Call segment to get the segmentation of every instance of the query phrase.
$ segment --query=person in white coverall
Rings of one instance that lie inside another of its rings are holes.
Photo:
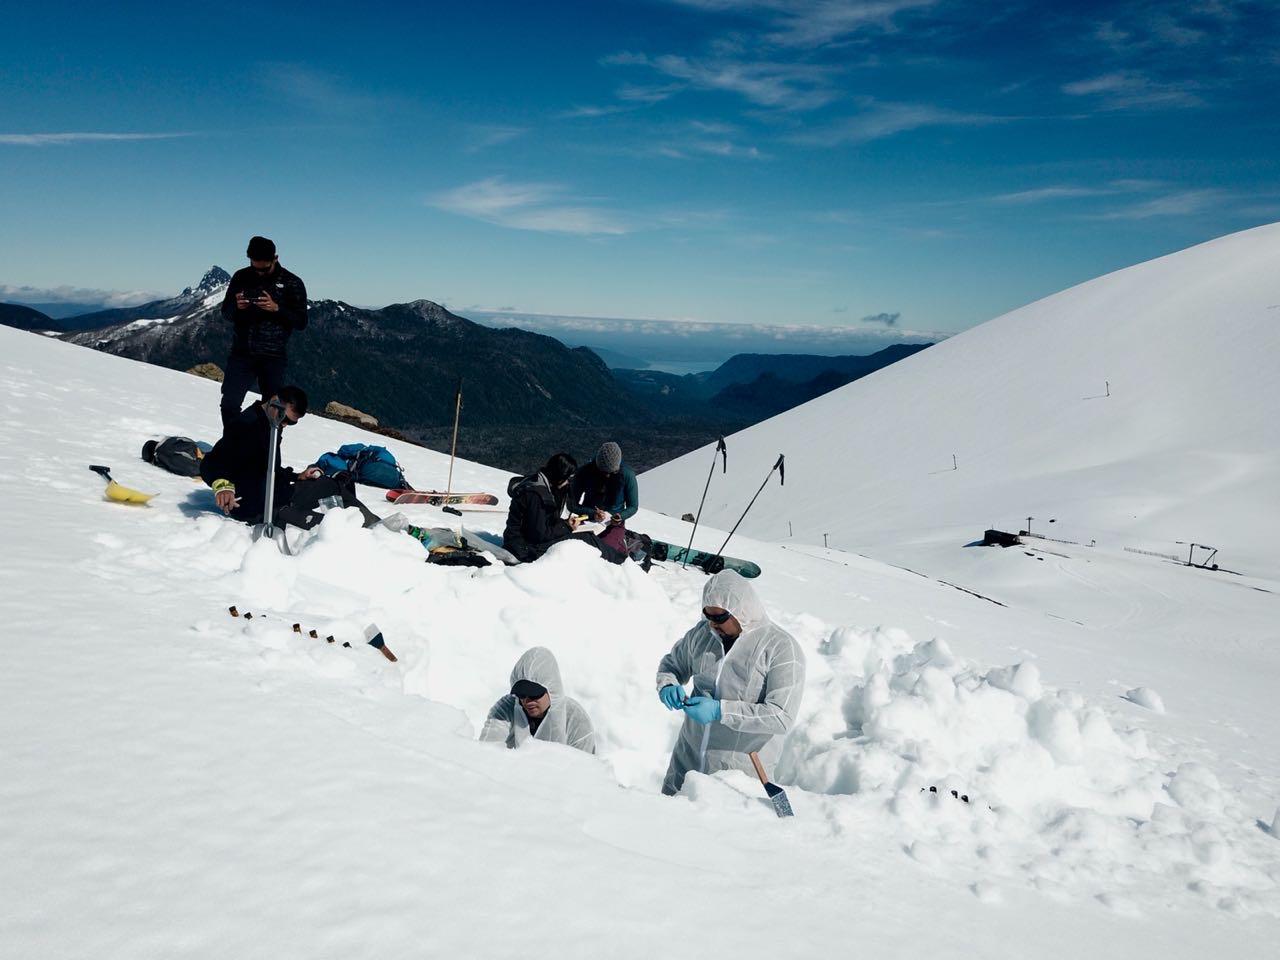
[[[793,637],[770,620],[749,582],[734,571],[723,571],[710,577],[703,590],[703,619],[686,633],[660,661],[656,682],[661,701],[670,709],[682,709],[686,715],[661,789],[668,795],[678,794],[689,771],[707,773],[738,768],[755,776],[748,754],[756,751],[768,770],[780,754],[780,738],[793,727],[801,703],[805,674],[804,655]],[[686,696],[684,685],[692,680],[692,695]]]
[[[591,754],[595,753],[594,731],[586,710],[575,700],[565,695],[557,662],[550,650],[541,646],[530,648],[520,657],[510,674],[511,692],[498,700],[490,710],[480,735],[481,741],[505,741],[509,748],[517,748],[530,739],[564,744]]]

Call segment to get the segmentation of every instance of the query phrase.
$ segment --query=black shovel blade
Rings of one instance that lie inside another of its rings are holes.
[[[779,818],[795,816],[784,789],[772,783],[765,783],[765,790],[773,805],[776,813]]]

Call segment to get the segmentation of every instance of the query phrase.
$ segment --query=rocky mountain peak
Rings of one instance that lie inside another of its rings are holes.
[[[199,283],[194,287],[185,288],[181,296],[206,296],[229,283],[231,278],[229,273],[219,266],[213,265],[204,275]]]

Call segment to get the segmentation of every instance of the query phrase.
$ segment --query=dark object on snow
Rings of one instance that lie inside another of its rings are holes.
[[[757,753],[751,752],[749,756],[759,779],[763,786],[767,795],[772,803],[776,813],[779,818],[794,816],[789,800],[784,790],[769,780]]]
[[[781,453],[753,497],[717,552],[717,556],[722,556],[725,548],[740,524],[756,501],[759,495],[767,484],[774,471],[778,471],[780,479],[780,485],[785,485],[785,456]]]
[[[994,529],[989,529],[984,532],[984,536],[981,545],[986,546],[995,546],[1008,547],[1021,545],[1022,541],[1019,539],[1018,535]]]
[[[685,522],[695,522],[696,518],[694,514],[686,513],[681,516],[681,520]]]
[[[687,562],[687,557],[692,548],[694,538],[708,491],[710,482],[714,472],[714,468],[717,456],[722,457],[722,473],[727,473],[727,448],[723,437],[719,437],[713,455],[712,462],[697,513],[692,519],[693,525],[689,542],[686,552],[686,559],[682,564],[682,568]]]
[[[386,645],[382,633],[376,625],[371,623],[365,629],[364,634],[367,644],[377,649],[389,662],[397,662],[397,658]],[[256,615],[249,611],[241,613],[235,605],[230,605],[227,612],[233,617],[251,620],[256,618],[278,620],[275,616]],[[317,630],[304,628],[301,623],[296,622],[292,624],[292,631],[300,635],[304,634],[313,639],[320,639]],[[324,638],[327,643],[332,644],[336,642],[335,636],[329,635]],[[343,641],[342,646],[348,648],[352,646],[349,641]]]
[[[403,470],[389,450],[383,446],[358,443],[349,443],[341,446],[336,453],[324,453],[315,463],[329,476],[344,471],[349,472],[356,482],[388,489],[410,489],[411,485],[405,477]]]
[[[141,452],[142,459],[167,471],[181,476],[192,477],[200,477],[200,464],[205,452],[192,438],[180,437],[166,437],[159,441],[150,440],[145,443]]]
[[[489,560],[479,552],[467,547],[443,547],[430,550],[426,562],[431,564],[449,566],[486,567],[491,565]]]
[[[959,800],[968,805],[970,801],[968,794],[961,794],[956,790],[953,789],[949,791],[952,798]],[[932,785],[927,788],[929,793],[937,795],[939,792],[937,787]],[[920,792],[925,792],[925,788],[922,787]]]

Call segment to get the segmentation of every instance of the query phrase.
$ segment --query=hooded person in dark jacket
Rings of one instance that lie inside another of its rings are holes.
[[[562,516],[577,463],[568,453],[559,453],[552,456],[538,473],[529,476],[512,478],[507,490],[511,499],[504,536],[504,547],[524,563],[539,559],[553,544],[570,539],[581,540],[598,549],[603,557],[614,563],[623,563],[626,555],[601,543],[593,533],[576,533],[577,519],[564,520]]]
[[[251,524],[262,522],[264,518],[269,449],[276,415],[270,401],[277,399],[283,408],[279,413],[281,430],[276,439],[276,471],[274,479],[274,523],[308,529],[320,521],[322,514],[317,511],[320,501],[328,497],[339,497],[345,506],[357,506],[365,517],[365,525],[369,527],[380,520],[356,498],[350,478],[327,478],[318,466],[310,466],[300,474],[282,464],[280,452],[284,429],[298,422],[307,412],[307,395],[298,387],[286,386],[267,399],[244,410],[225,428],[223,436],[200,462],[200,477],[213,489],[218,507],[234,519]]]
[[[606,524],[605,530],[598,535],[601,542],[616,550],[626,552],[626,521],[636,513],[639,506],[638,485],[635,473],[623,460],[621,449],[617,443],[612,441],[602,444],[593,460],[578,470],[571,482],[568,505],[573,514],[586,514],[589,519]]]
[[[231,278],[221,308],[223,318],[234,325],[233,341],[224,376],[221,401],[221,416],[225,428],[239,415],[246,393],[256,379],[263,400],[275,394],[283,386],[287,362],[286,347],[290,334],[307,326],[307,294],[302,280],[279,263],[274,243],[267,238],[256,236],[250,240],[247,250],[250,265],[237,271]]]

